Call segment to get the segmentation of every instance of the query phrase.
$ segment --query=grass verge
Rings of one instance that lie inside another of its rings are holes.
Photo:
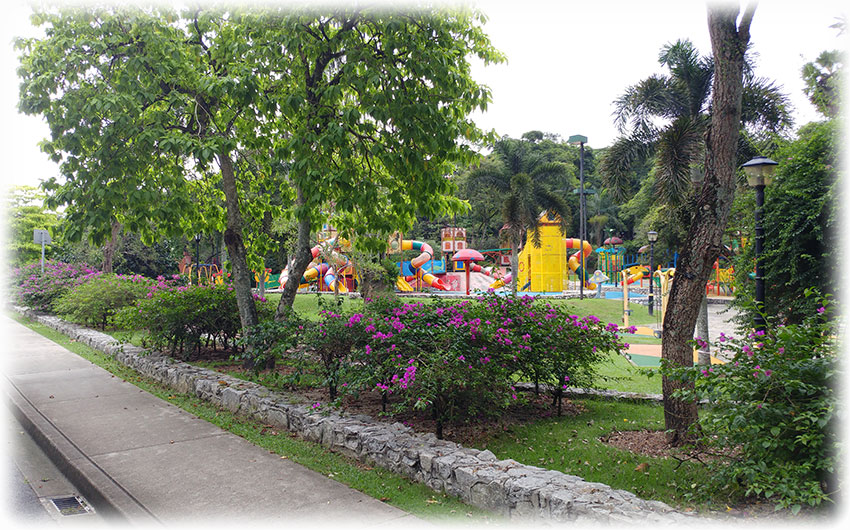
[[[581,415],[555,417],[516,427],[481,442],[477,448],[491,450],[498,458],[512,458],[524,464],[537,466],[579,476],[590,482],[601,482],[616,488],[630,491],[643,498],[657,500],[682,508],[693,508],[690,490],[705,480],[706,468],[701,464],[689,462],[682,463],[672,458],[654,458],[619,449],[604,443],[599,439],[617,431],[638,430],[664,430],[663,407],[654,404],[596,399],[573,400],[586,410]]]
[[[346,485],[416,516],[432,521],[451,521],[463,516],[465,521],[494,522],[501,520],[498,516],[463,503],[457,499],[434,491],[427,487],[383,469],[370,467],[330,451],[316,444],[299,439],[287,432],[278,432],[258,421],[233,414],[210,404],[192,395],[178,394],[171,389],[144,377],[120,363],[112,357],[74,341],[67,336],[18,314],[11,314],[11,318],[102,368],[150,393],[232,433],[242,437],[253,444],[280,455]]]

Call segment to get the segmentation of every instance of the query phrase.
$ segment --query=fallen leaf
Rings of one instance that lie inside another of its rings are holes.
[[[649,464],[646,462],[641,462],[635,469],[635,471],[640,472],[647,472],[649,468]]]

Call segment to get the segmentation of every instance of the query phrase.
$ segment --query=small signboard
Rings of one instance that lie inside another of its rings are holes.
[[[38,229],[33,229],[33,242],[36,244],[51,244],[51,239],[48,230]]]

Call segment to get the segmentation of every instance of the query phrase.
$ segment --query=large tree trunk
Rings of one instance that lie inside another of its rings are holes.
[[[275,319],[279,321],[283,318],[287,309],[291,308],[300,284],[300,280],[312,259],[310,242],[311,226],[309,215],[305,214],[298,221],[296,247],[294,260],[290,266],[288,279],[284,287],[278,307],[276,311]],[[296,211],[299,211],[306,201],[302,191],[296,184]]]
[[[710,125],[706,135],[705,179],[696,203],[695,209],[673,282],[663,332],[662,357],[675,365],[688,366],[693,365],[692,350],[688,343],[692,336],[705,286],[721,248],[721,238],[727,223],[734,196],[737,146],[740,125],[744,56],[749,40],[749,28],[755,8],[754,3],[747,6],[739,26],[735,25],[739,12],[738,5],[714,4],[708,7],[708,22],[715,65]],[[670,442],[678,446],[688,441],[688,429],[697,419],[697,406],[694,402],[674,398],[673,394],[676,390],[693,386],[664,376],[662,380],[662,387],[666,428],[671,432]]]
[[[239,205],[236,179],[232,161],[228,153],[222,153],[218,155],[222,176],[222,187],[225,195],[226,215],[226,227],[224,239],[232,269],[232,277],[242,329],[246,330],[258,324],[258,317],[251,289],[251,272],[247,264],[247,255],[243,238],[243,223]]]
[[[113,269],[114,257],[117,245],[118,237],[120,235],[121,225],[117,220],[113,220],[111,228],[111,235],[110,239],[106,244],[104,248],[104,257],[102,267],[102,271],[105,273],[112,273]]]

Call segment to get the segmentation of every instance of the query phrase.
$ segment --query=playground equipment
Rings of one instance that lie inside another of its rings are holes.
[[[585,269],[586,269],[587,260],[592,251],[592,247],[588,241],[584,241],[581,250],[570,256],[568,263],[569,268],[581,279],[583,279],[585,288],[591,289],[595,289],[596,285],[590,281],[586,271],[581,268],[580,253],[583,252],[584,256]],[[566,249],[579,249],[579,247],[582,242],[578,239],[571,238],[565,240]]]
[[[422,281],[428,285],[437,289],[446,291],[450,289],[438,278],[432,274],[422,270],[422,266],[427,262],[433,260],[433,248],[425,242],[410,240],[402,240],[400,250],[416,250],[422,253],[410,261],[411,268],[416,271],[414,276],[411,279],[416,278]],[[409,283],[410,279],[405,278]]]
[[[464,268],[466,272],[466,294],[469,295],[469,288],[471,268],[477,266],[479,271],[483,269],[472,262],[485,259],[482,254],[472,249],[466,248],[455,253],[452,258],[455,262],[464,262]]]
[[[648,266],[638,265],[626,268],[622,271],[624,280],[628,286],[629,285],[637,281],[641,281],[645,274],[648,274],[649,270]]]
[[[598,287],[597,291],[596,298],[600,299],[603,298],[602,291],[602,284],[610,279],[607,275],[605,275],[602,271],[597,269],[594,273],[589,280],[592,283],[596,284]]]
[[[661,326],[663,328],[670,291],[675,274],[675,268],[670,268],[666,269],[660,269],[654,272],[653,277],[658,277],[660,288],[660,296],[662,301],[661,316]]]
[[[326,241],[321,241],[311,249],[313,262],[302,276],[299,282],[299,288],[307,288],[312,283],[320,279],[329,290],[345,293],[349,291],[344,282],[338,281],[337,274],[340,274],[350,267],[350,260],[343,254],[334,250],[338,239],[334,238]],[[289,269],[288,267],[281,272],[279,279],[281,290],[285,286],[289,278]],[[333,263],[329,264],[324,262],[315,263],[321,254]],[[347,244],[344,240],[340,242]]]
[[[561,292],[569,288],[569,271],[576,273],[587,289],[595,289],[596,285],[588,281],[589,275],[581,266],[581,255],[586,259],[593,252],[589,242],[570,238],[564,238],[561,232],[561,224],[558,216],[542,212],[538,219],[538,229],[540,237],[540,247],[535,246],[532,242],[533,230],[528,230],[526,243],[518,257],[518,270],[511,273],[517,276],[519,286],[529,285],[531,292]],[[567,250],[578,250],[568,258]]]
[[[709,294],[713,290],[715,295],[732,295],[734,292],[733,279],[734,281],[734,269],[731,265],[724,268],[720,266],[720,261],[719,259],[714,262],[714,278],[709,280],[706,286],[706,294]]]
[[[193,282],[193,278],[197,277],[197,285],[217,285],[223,283],[223,275],[217,264],[200,264],[196,267],[190,264],[184,268],[188,275],[190,286]]]

